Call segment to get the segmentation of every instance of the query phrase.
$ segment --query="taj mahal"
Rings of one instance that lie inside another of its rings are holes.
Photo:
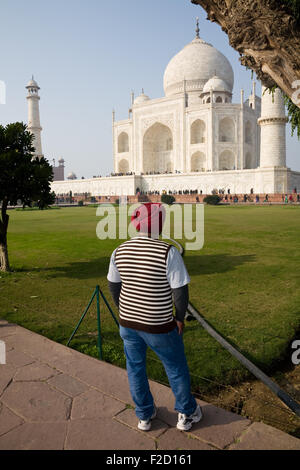
[[[256,96],[256,83],[252,83],[252,93],[246,98],[242,89],[240,93],[240,102],[232,103],[234,80],[233,68],[227,58],[211,44],[200,37],[199,24],[197,20],[196,37],[172,58],[166,67],[163,80],[165,96],[152,99],[143,92],[136,97],[131,93],[131,105],[126,120],[116,121],[114,111],[112,117],[113,151],[113,173],[108,177],[96,177],[89,179],[75,179],[75,174],[70,174],[67,180],[54,181],[51,189],[59,196],[67,195],[71,190],[73,195],[88,193],[92,196],[132,196],[140,192],[145,194],[180,193],[188,189],[199,194],[209,194],[220,188],[227,192],[241,194],[253,192],[274,194],[292,192],[296,187],[300,192],[300,173],[286,167],[286,118],[284,101],[280,89],[276,90],[273,96],[262,86],[262,97]],[[35,135],[36,156],[42,155],[38,102],[38,84],[33,80],[28,84],[29,120],[28,126]],[[65,160],[60,159],[61,170]]]

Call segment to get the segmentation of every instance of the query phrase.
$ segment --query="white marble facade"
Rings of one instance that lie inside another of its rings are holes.
[[[231,65],[223,54],[200,38],[198,26],[195,39],[170,60],[164,75],[165,97],[151,100],[144,92],[134,99],[133,95],[128,120],[116,121],[113,112],[113,163],[115,176],[108,178],[97,178],[53,183],[53,190],[58,194],[67,194],[71,189],[74,194],[87,192],[94,196],[119,195],[134,195],[138,191],[172,191],[197,190],[209,195],[215,188],[236,193],[283,193],[291,191],[296,187],[300,192],[300,173],[293,172],[286,167],[285,129],[286,125],[285,109],[281,93],[278,89],[273,97],[263,90],[262,98],[256,96],[254,83],[250,97],[246,100],[242,89],[240,103],[232,103],[234,77]]]

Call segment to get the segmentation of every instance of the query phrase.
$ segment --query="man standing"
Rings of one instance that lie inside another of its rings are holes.
[[[132,223],[140,234],[121,244],[112,254],[107,278],[112,296],[119,310],[120,334],[123,340],[130,390],[134,402],[136,414],[139,419],[138,428],[148,432],[151,428],[151,421],[156,415],[156,409],[146,373],[146,351],[148,346],[158,355],[164,366],[171,387],[176,399],[175,408],[178,412],[177,429],[184,431],[190,430],[193,424],[201,420],[202,412],[191,393],[189,372],[184,351],[183,338],[184,320],[188,304],[188,285],[190,279],[181,256],[176,248],[158,239],[164,220],[164,210],[161,204],[146,203],[139,207],[132,216]],[[173,314],[173,299],[175,304],[176,318]]]

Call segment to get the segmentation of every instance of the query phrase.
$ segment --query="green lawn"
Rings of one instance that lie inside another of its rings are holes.
[[[205,206],[205,246],[200,252],[186,251],[184,259],[191,277],[190,300],[213,327],[250,359],[269,373],[280,366],[280,362],[290,356],[289,344],[299,329],[300,295],[300,207],[295,206],[235,207],[215,207]],[[59,342],[66,343],[98,283],[110,301],[106,278],[110,254],[118,244],[118,240],[101,241],[96,236],[96,208],[83,207],[44,211],[10,211],[9,240],[10,262],[14,272],[7,274],[0,273],[0,317],[19,324]],[[225,384],[237,382],[248,375],[247,371],[206,333],[197,322],[193,321],[186,324],[184,339],[194,390],[206,390],[216,382]],[[116,326],[106,309],[101,305],[104,359],[125,368],[122,345]],[[94,305],[71,344],[79,350],[97,356],[96,340],[97,322]],[[153,354],[149,352],[148,371],[150,377],[166,383],[166,378],[162,367]]]

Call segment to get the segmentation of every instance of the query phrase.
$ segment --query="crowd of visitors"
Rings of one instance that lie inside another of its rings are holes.
[[[110,176],[112,177],[127,176],[131,176],[135,175],[135,172],[128,172],[124,173],[111,173]]]
[[[249,194],[231,194],[230,188],[226,190],[222,189],[216,190],[216,189],[211,192],[214,194],[219,195],[221,203],[226,204],[249,203],[253,203],[257,204],[264,203],[280,203],[280,199],[276,198],[272,195],[271,197],[267,194],[254,194],[253,189],[251,189]],[[72,193],[69,192],[65,194],[56,194],[56,204],[75,203],[79,201],[80,199],[89,202],[108,202],[111,200],[111,196],[93,196],[89,193]],[[168,190],[152,190],[144,191],[137,187],[136,194],[138,196],[149,196],[154,195],[158,196],[165,195],[195,195],[195,202],[202,202],[202,196],[206,195],[202,190],[194,189]],[[297,192],[297,188],[294,188],[293,192],[291,193],[282,194],[281,199],[281,203],[287,204],[300,203],[300,193]]]

